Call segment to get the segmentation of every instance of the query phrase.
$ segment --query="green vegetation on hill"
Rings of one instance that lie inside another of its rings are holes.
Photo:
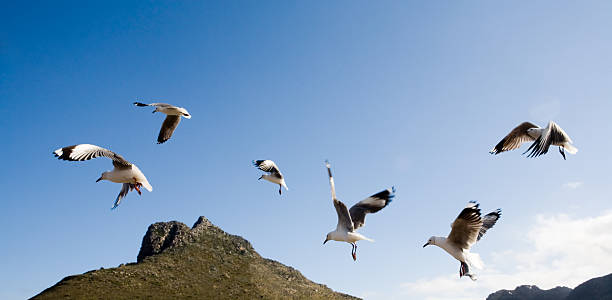
[[[253,249],[250,243],[241,237],[228,234],[212,224],[205,217],[200,217],[192,229],[179,222],[157,223],[150,225],[142,244],[137,263],[122,265],[116,268],[95,270],[79,275],[66,277],[55,285],[37,295],[32,299],[221,299],[358,299],[351,296],[335,292],[323,285],[312,282],[303,276],[299,271],[275,261],[263,258]]]

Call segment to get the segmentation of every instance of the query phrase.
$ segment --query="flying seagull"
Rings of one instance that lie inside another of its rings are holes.
[[[529,122],[523,122],[515,128],[496,145],[490,152],[492,154],[498,154],[502,152],[517,149],[524,143],[533,141],[532,145],[523,154],[530,152],[527,157],[536,157],[547,153],[551,145],[559,147],[559,151],[565,160],[566,159],[565,150],[572,154],[576,154],[578,149],[572,145],[572,141],[565,131],[554,122],[550,121],[545,129]]]
[[[103,156],[111,159],[114,167],[112,171],[103,172],[97,182],[101,180],[108,180],[117,183],[123,183],[122,189],[116,199],[112,209],[116,208],[120,203],[122,198],[126,196],[128,192],[135,189],[141,195],[140,187],[144,186],[151,193],[152,187],[144,175],[137,166],[125,160],[122,156],[104,148],[95,145],[87,144],[79,144],[58,149],[53,152],[55,156],[59,159],[71,161],[84,161]]]
[[[282,194],[282,187],[288,190],[284,177],[275,163],[271,160],[254,160],[253,163],[256,167],[265,172],[267,172],[270,174],[265,174],[260,177],[259,180],[264,179],[271,182],[279,185],[279,194]]]
[[[365,216],[369,213],[376,213],[388,205],[392,200],[395,195],[395,188],[384,190],[365,199],[352,206],[349,210],[345,204],[336,198],[334,181],[332,176],[329,162],[325,161],[328,173],[333,203],[337,213],[338,221],[336,230],[329,232],[323,244],[330,240],[341,241],[352,244],[352,250],[351,255],[355,261],[357,248],[356,242],[360,240],[365,240],[373,242],[373,240],[366,237],[355,231],[365,225]]]
[[[146,104],[138,102],[134,102],[135,105],[140,107],[151,106],[155,107],[153,113],[157,112],[161,112],[167,115],[163,123],[157,139],[158,144],[163,143],[170,139],[173,133],[177,127],[180,122],[182,116],[190,120],[191,116],[186,109],[168,104],[164,103],[156,103]]]
[[[477,276],[470,271],[470,267],[475,267],[482,270],[483,264],[478,254],[469,252],[470,248],[487,232],[487,230],[493,227],[501,215],[501,208],[482,217],[478,204],[474,201],[470,201],[451,225],[451,231],[448,237],[438,237],[432,236],[423,247],[430,245],[435,245],[443,249],[461,263],[459,273],[460,277],[465,276],[469,276],[474,282]]]

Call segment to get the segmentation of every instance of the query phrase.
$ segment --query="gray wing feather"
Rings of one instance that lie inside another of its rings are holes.
[[[392,200],[395,195],[395,188],[393,187],[392,189],[388,189],[380,192],[369,197],[359,202],[351,207],[349,212],[353,223],[353,226],[355,230],[365,225],[365,218],[368,213],[375,213],[379,211],[388,205]]]
[[[83,161],[88,160],[102,156],[109,158],[112,160],[114,166],[119,169],[124,169],[131,168],[132,164],[126,160],[120,155],[113,152],[109,150],[95,145],[87,144],[79,144],[61,148],[54,151],[54,155],[59,159],[71,161]]]
[[[533,144],[529,147],[525,153],[530,152],[527,157],[536,157],[547,153],[551,145],[566,142],[571,142],[569,136],[554,122],[550,121],[546,129],[541,136],[537,138]]]
[[[167,116],[164,121],[160,130],[159,135],[157,140],[159,144],[163,143],[170,139],[173,133],[177,127],[181,120],[180,116],[174,115],[167,115]]]
[[[462,211],[453,223],[451,231],[446,239],[463,249],[469,249],[478,239],[478,235],[483,223],[480,210],[479,205],[473,202],[470,202],[467,207],[462,210]]]
[[[483,217],[482,218],[483,224],[478,234],[477,241],[481,239],[483,235],[487,232],[487,230],[493,227],[501,216],[501,209],[497,209],[497,210],[488,214]]]
[[[115,209],[120,203],[122,199],[123,198],[132,190],[134,189],[134,185],[132,184],[127,183],[123,183],[122,188],[113,205],[111,209]]]
[[[349,232],[353,232],[354,230],[353,223],[350,216],[349,211],[345,204],[337,199],[334,199],[333,202],[338,216],[338,220],[337,229],[344,229]]]
[[[253,162],[254,166],[265,172],[267,172],[271,174],[272,175],[278,175],[277,177],[281,178],[283,176],[282,175],[279,169],[275,163],[271,160],[256,160],[254,161]]]

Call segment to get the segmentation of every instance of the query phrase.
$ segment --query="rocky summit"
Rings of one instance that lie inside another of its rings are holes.
[[[359,299],[348,295],[335,292],[324,285],[315,283],[307,279],[297,270],[270,259],[263,258],[255,251],[250,243],[241,237],[225,233],[204,217],[200,217],[192,228],[180,222],[161,222],[150,225],[143,239],[136,263],[123,264],[116,268],[93,270],[80,275],[68,276],[31,299],[230,299]]]

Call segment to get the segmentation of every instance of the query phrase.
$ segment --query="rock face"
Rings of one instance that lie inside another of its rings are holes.
[[[612,273],[605,276],[589,280],[579,285],[573,290],[566,287],[558,287],[548,290],[542,290],[535,286],[518,286],[514,291],[505,290],[501,290],[489,295],[486,300],[612,300]]]
[[[204,217],[200,217],[191,229],[181,222],[163,222],[150,225],[143,239],[141,248],[137,258],[137,263],[123,264],[116,268],[95,270],[79,275],[66,277],[55,285],[36,295],[33,299],[183,299],[287,299],[358,299],[351,296],[335,292],[323,285],[309,281],[299,271],[275,261],[263,258],[254,250],[250,243],[241,237],[228,234],[214,225]]]
[[[585,282],[575,288],[568,296],[565,300],[581,300],[585,299],[594,300],[607,300],[612,299],[612,274],[610,274],[605,276],[592,279]]]
[[[511,291],[507,290],[501,290],[494,293],[490,295],[485,299],[489,300],[558,300],[565,299],[569,294],[572,290],[566,287],[558,287],[548,290],[542,290],[535,286],[524,285],[518,287],[514,290]]]

